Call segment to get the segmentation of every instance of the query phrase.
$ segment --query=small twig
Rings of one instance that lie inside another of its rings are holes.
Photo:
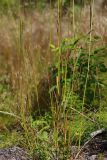
[[[87,119],[94,123],[98,123],[97,122],[86,116],[86,115],[81,112],[80,112],[74,108],[72,106],[71,109],[78,113]]]
[[[85,143],[81,148],[77,154],[74,160],[77,160],[78,156],[79,156],[85,147],[90,141],[94,139],[94,137],[91,138],[91,139],[86,142]]]
[[[13,113],[8,112],[4,111],[0,111],[0,115],[1,114],[7,115],[15,117],[19,119],[20,119],[22,118],[18,116]]]

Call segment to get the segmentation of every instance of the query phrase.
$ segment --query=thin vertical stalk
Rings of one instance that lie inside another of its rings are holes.
[[[72,8],[73,12],[73,35],[75,38],[75,0],[73,0],[73,10]]]
[[[74,77],[76,73],[75,72],[76,63],[75,60],[76,62],[76,57],[74,51],[75,53],[74,49],[73,52],[72,50],[74,58],[73,61],[74,64],[73,69],[73,73],[71,79],[72,77],[72,91],[73,93],[74,85]],[[75,0],[73,0],[73,10],[72,8],[73,12],[73,20],[72,18],[73,22],[73,38],[75,41]]]
[[[83,98],[82,110],[83,108],[85,103],[85,99],[87,86],[89,74],[90,68],[90,58],[92,46],[92,35],[93,21],[93,12],[94,0],[91,0],[90,5],[90,27],[89,40],[89,50],[88,61],[87,72],[85,84]]]
[[[58,0],[58,31],[57,29],[58,35],[58,45],[59,49],[59,53],[58,57],[59,55],[58,60],[59,58],[58,63],[58,75],[56,81],[57,83],[58,95],[60,95],[60,76],[61,64],[60,66],[61,62],[60,64],[61,60],[61,51],[60,47],[61,41],[61,11],[62,7],[61,9],[62,5],[62,1],[60,0]]]

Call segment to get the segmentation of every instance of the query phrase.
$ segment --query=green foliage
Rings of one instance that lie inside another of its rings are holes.
[[[66,160],[67,158],[71,156],[71,150],[69,150],[71,146],[72,145],[76,145],[78,146],[83,143],[90,138],[90,133],[94,131],[99,127],[94,123],[89,120],[86,119],[86,117],[84,117],[78,114],[74,116],[71,114],[67,123],[66,125],[64,118],[65,117],[59,117],[61,118],[60,120],[56,120],[52,118],[52,115],[47,113],[46,115],[36,119],[37,120],[33,120],[31,117],[31,125],[35,131],[36,139],[36,143],[34,151],[34,155],[38,155],[39,159],[44,160],[49,160],[57,158]],[[63,129],[61,127],[62,126],[64,127],[65,124],[65,130],[67,130],[67,141],[65,142]],[[57,128],[54,128],[53,125],[54,121],[56,124],[57,122],[60,127],[60,128],[58,128],[59,132],[57,132]],[[58,143],[58,147],[55,146],[55,143]],[[68,140],[70,137],[70,143],[69,140]]]
[[[14,0],[1,0],[0,3],[0,7],[6,9],[15,5],[16,3],[16,1]]]
[[[35,120],[34,121],[31,116],[31,120],[31,125],[34,130],[35,128],[36,136],[36,144],[35,148],[34,153],[37,154],[40,160],[49,160],[51,159],[49,155],[49,148],[53,146],[49,146],[53,144],[51,144],[49,133],[50,135],[50,129],[52,121],[51,122],[52,117],[48,114],[47,114],[43,117],[41,117]]]
[[[8,130],[8,132],[6,131],[1,133],[0,134],[0,148],[4,148],[9,147],[16,145],[20,145],[21,146],[23,140],[23,136],[17,132],[15,131],[14,130],[11,134]]]
[[[97,115],[95,115],[100,123],[101,126],[107,128],[106,126],[107,122],[107,110],[103,108],[102,110],[97,113],[95,114]]]
[[[12,111],[10,110],[12,110],[13,100],[13,96],[11,91],[12,89],[10,86],[9,81],[9,77],[5,75],[6,76],[1,76],[0,79],[0,102],[1,106],[0,104],[0,110]]]
[[[15,96],[13,96],[12,91],[12,89],[9,83],[10,83],[9,76],[5,75],[3,76],[1,76],[0,79],[0,132],[2,132],[2,130],[7,132],[8,130],[9,129],[10,129],[12,125],[16,124],[16,121],[18,121],[7,113],[16,113],[16,109]],[[6,143],[3,144],[6,145]]]
[[[49,92],[51,96],[52,111],[49,117],[41,117],[41,119],[32,121],[32,124],[37,131],[37,144],[35,148],[35,152],[37,153],[41,159],[50,159],[54,158],[63,159],[68,159],[71,154],[71,150],[69,150],[70,146],[74,144],[75,145],[79,146],[86,141],[90,137],[90,133],[96,129],[101,128],[104,124],[104,120],[102,123],[103,116],[100,116],[99,112],[99,108],[100,98],[104,101],[103,97],[104,97],[103,93],[101,92],[105,86],[103,83],[102,79],[100,79],[98,75],[105,73],[107,69],[104,63],[104,59],[102,55],[105,50],[105,48],[92,49],[89,55],[89,50],[85,47],[81,47],[81,41],[80,37],[75,39],[64,39],[59,47],[55,47],[52,43],[51,46],[52,51],[56,54],[56,62],[54,66],[50,66],[49,71],[51,79],[50,88]],[[85,86],[86,85],[85,99],[85,103],[83,103]],[[90,44],[89,43],[88,39],[86,43]],[[47,124],[47,122],[50,118],[50,120]],[[89,68],[87,67],[89,63]],[[85,83],[87,79],[87,84]]]
[[[0,1],[1,5],[6,6],[10,6],[15,4],[15,0],[2,0]]]
[[[16,13],[18,9],[19,5],[19,0],[0,0],[0,14],[6,14],[11,11],[11,12]]]
[[[51,69],[50,67],[50,72],[52,72],[52,78],[56,80],[58,76],[60,80],[60,86],[57,86],[57,81],[54,85],[53,90],[51,88],[51,91],[56,92],[58,92],[58,87],[61,88],[60,94],[60,98],[62,102],[63,100],[63,93],[66,92],[64,96],[66,96],[67,99],[68,97],[68,91],[71,98],[74,92],[81,102],[82,101],[85,95],[85,101],[84,105],[85,109],[93,110],[97,108],[98,110],[100,97],[104,96],[100,91],[103,89],[104,85],[102,81],[98,75],[104,72],[107,72],[107,69],[104,63],[104,59],[100,57],[102,56],[103,57],[102,53],[104,52],[105,48],[98,48],[94,50],[91,50],[90,56],[87,49],[80,46],[80,41],[82,41],[78,38],[76,39],[67,39],[63,40],[60,46],[61,47],[56,47],[53,45],[51,45],[52,51],[55,52],[60,59],[60,61],[58,60],[55,65]],[[86,89],[85,94],[84,96],[85,85],[86,84]],[[88,69],[88,65],[89,63],[89,67]],[[86,82],[86,80],[87,81],[87,85]],[[71,96],[70,95],[71,92]],[[71,99],[72,102],[72,98]]]

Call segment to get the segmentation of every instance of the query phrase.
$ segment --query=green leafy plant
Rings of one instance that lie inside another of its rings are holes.
[[[98,110],[100,97],[104,98],[102,97],[104,96],[100,91],[103,89],[104,85],[102,81],[98,75],[104,72],[107,72],[107,69],[104,63],[104,59],[101,58],[103,51],[104,53],[105,48],[98,48],[94,50],[94,48],[91,52],[91,53],[90,57],[89,57],[87,49],[80,46],[79,47],[80,43],[81,40],[77,38],[78,39],[67,39],[63,40],[60,46],[61,47],[56,47],[53,45],[51,45],[52,50],[57,54],[61,53],[60,54],[60,61],[57,62],[54,66],[50,68],[55,83],[53,87],[51,88],[51,92],[55,92],[54,93],[58,92],[57,79],[58,78],[60,79],[60,83],[59,84],[61,89],[60,94],[60,98],[62,102],[64,98],[66,93],[68,92],[75,93],[79,99],[80,100],[82,101],[84,96],[84,93],[86,78],[88,70],[88,60],[90,59],[90,64],[88,76],[86,91],[85,96],[85,101],[84,105],[85,109],[93,110],[97,108]],[[69,96],[67,95],[66,95],[67,97]]]

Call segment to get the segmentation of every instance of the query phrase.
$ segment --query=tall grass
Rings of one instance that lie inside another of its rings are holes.
[[[52,9],[52,3],[50,0],[50,8],[40,13],[34,10],[29,13],[24,12],[20,5],[18,7],[18,13],[16,17],[9,11],[8,19],[6,16],[2,15],[3,22],[1,23],[0,44],[0,56],[5,58],[4,62],[7,63],[8,70],[7,70],[10,77],[10,84],[12,88],[12,92],[14,93],[15,105],[14,110],[15,114],[2,110],[0,113],[12,116],[20,117],[20,123],[23,129],[24,145],[32,155],[35,154],[42,160],[53,159],[63,159],[67,160],[76,158],[79,156],[77,153],[80,150],[81,144],[89,138],[89,133],[96,128],[102,127],[97,116],[99,116],[99,109],[102,112],[104,97],[102,86],[104,86],[98,74],[102,75],[102,72],[106,72],[106,67],[96,53],[100,54],[101,53],[106,52],[105,41],[99,41],[99,37],[101,34],[106,32],[106,25],[104,20],[104,27],[101,28],[102,32],[100,34],[99,28],[94,27],[93,23],[98,23],[98,18],[94,13],[94,0],[90,2],[89,10],[86,15],[86,8],[81,14],[82,20],[77,23],[76,18],[79,19],[76,13],[75,1],[73,0],[68,15],[63,16],[63,5],[61,0],[58,0],[56,9]],[[78,147],[76,152],[77,156],[73,154],[72,146],[74,145]],[[100,48],[99,43],[103,44],[105,46]],[[105,40],[105,34],[100,37]],[[85,18],[86,23],[84,25],[83,22]],[[95,58],[99,58],[98,63]],[[99,96],[100,98],[100,108],[99,105]],[[103,19],[99,20],[103,23]],[[99,46],[95,46],[97,42]],[[79,33],[75,31],[80,30]],[[70,16],[73,20],[69,19]],[[27,13],[28,17],[26,17]]]

